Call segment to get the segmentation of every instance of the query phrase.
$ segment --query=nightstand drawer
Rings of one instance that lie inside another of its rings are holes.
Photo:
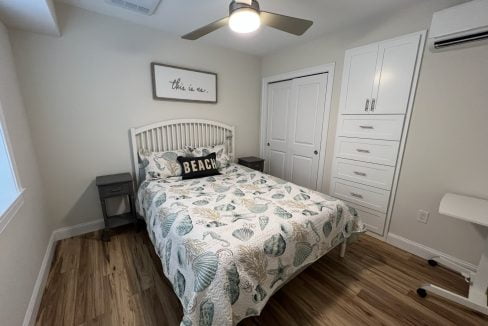
[[[247,167],[255,170],[262,171],[264,167],[264,162],[260,162],[258,163],[252,163],[242,164],[241,162],[241,165],[243,165]]]
[[[263,172],[264,170],[264,160],[260,158],[254,157],[244,157],[238,159],[238,164],[242,165],[255,170]]]
[[[131,183],[122,183],[120,184],[114,184],[110,185],[102,186],[99,187],[100,195],[105,198],[114,196],[127,195],[131,193]]]

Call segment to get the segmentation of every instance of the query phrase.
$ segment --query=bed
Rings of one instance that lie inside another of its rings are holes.
[[[140,177],[137,155],[138,150],[164,151],[180,149],[186,146],[201,146],[225,144],[228,156],[234,160],[234,128],[217,122],[200,120],[178,120],[165,122],[131,130],[134,171],[138,182],[137,211],[145,219],[149,236],[162,263],[165,275],[172,284],[175,292],[183,306],[184,316],[180,325],[234,325],[246,317],[259,315],[271,295],[301,271],[335,247],[342,244],[341,253],[344,253],[346,241],[352,234],[360,232],[364,229],[355,212],[341,201],[271,176],[233,163],[221,170],[221,175],[183,181],[177,177],[143,181]]]

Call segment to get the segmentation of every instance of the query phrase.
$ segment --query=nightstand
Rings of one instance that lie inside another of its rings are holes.
[[[254,157],[250,156],[252,157],[243,157],[238,159],[238,164],[242,165],[255,170],[262,172],[264,171],[264,162],[265,160],[258,157]]]
[[[123,173],[121,174],[108,175],[96,177],[96,185],[98,189],[103,215],[105,226],[102,236],[102,241],[110,241],[110,236],[109,231],[111,227],[111,220],[124,220],[135,223],[136,225],[137,221],[135,210],[133,180],[130,173]],[[118,215],[108,216],[106,205],[106,199],[116,197],[120,197],[123,196],[127,196],[129,200],[130,212]]]

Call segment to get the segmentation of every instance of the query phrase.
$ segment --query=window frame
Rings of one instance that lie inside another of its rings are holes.
[[[17,192],[15,199],[12,201],[4,212],[0,213],[0,234],[3,232],[9,223],[16,215],[19,210],[22,206],[24,202],[24,195],[25,189],[22,187],[13,151],[13,148],[11,144],[8,131],[5,117],[3,111],[2,105],[0,102],[0,131],[2,134],[4,140],[4,144],[0,144],[0,146],[5,146],[9,161],[12,174],[15,184]]]

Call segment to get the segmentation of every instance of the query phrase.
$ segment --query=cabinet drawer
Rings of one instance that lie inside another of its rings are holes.
[[[392,166],[396,165],[399,143],[398,141],[392,141],[376,140],[342,137],[338,137],[336,156],[342,158],[367,162]]]
[[[354,208],[357,212],[360,219],[365,225],[368,231],[373,232],[377,234],[382,236],[384,233],[384,228],[386,221],[386,214],[382,213],[372,210],[366,208],[349,202],[344,202],[349,206]]]
[[[391,190],[391,187],[394,174],[394,167],[369,163],[344,159],[340,158],[335,158],[333,166],[333,177],[363,184],[387,190]]]
[[[120,184],[116,184],[104,186],[100,186],[100,196],[105,197],[103,198],[115,196],[126,195],[130,193],[130,189],[131,185],[130,183],[124,183]]]
[[[377,139],[386,140],[393,140],[400,141],[403,128],[404,115],[369,116],[361,115],[340,115],[338,128],[339,132],[339,136],[359,138]]]
[[[332,184],[331,195],[340,199],[384,213],[386,213],[388,205],[390,192],[385,190],[367,186],[360,184],[334,178]]]

